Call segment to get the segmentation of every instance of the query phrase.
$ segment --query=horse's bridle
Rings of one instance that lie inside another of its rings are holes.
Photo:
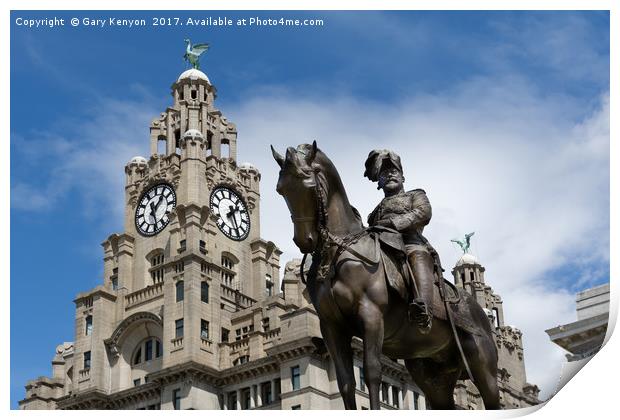
[[[317,175],[321,172],[319,167],[313,167],[315,197],[317,204],[317,212],[314,216],[296,217],[291,216],[293,223],[314,221],[318,218],[319,222],[317,228],[319,235],[319,239],[316,247],[312,254],[314,260],[315,254],[319,259],[320,265],[317,271],[317,280],[326,280],[331,266],[336,257],[343,251],[347,251],[365,263],[371,265],[375,265],[379,263],[380,259],[380,245],[378,240],[376,240],[375,258],[372,260],[354,250],[349,246],[367,233],[365,229],[358,233],[351,234],[341,238],[330,233],[327,226],[328,218],[328,214],[326,205],[327,199],[325,190],[320,183],[322,178]],[[300,271],[301,280],[303,284],[307,284],[304,274],[304,268],[306,259],[309,253],[304,253],[301,264]],[[326,258],[330,247],[339,246],[338,251],[330,258]]]

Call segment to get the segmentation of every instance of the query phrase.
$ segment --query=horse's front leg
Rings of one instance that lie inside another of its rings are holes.
[[[321,321],[320,325],[321,331],[330,355],[334,363],[336,371],[338,387],[344,402],[345,410],[356,410],[355,393],[355,381],[353,367],[353,353],[351,345],[352,336],[350,332],[336,328]]]
[[[382,353],[384,330],[383,314],[378,306],[367,298],[362,304],[360,314],[362,318],[363,325],[364,361],[364,376],[367,387],[369,391],[370,405],[370,410],[380,410],[380,403],[379,392],[381,384],[381,364],[380,360]]]

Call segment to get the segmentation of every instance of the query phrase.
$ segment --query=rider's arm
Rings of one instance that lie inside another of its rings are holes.
[[[431,205],[424,191],[422,190],[416,190],[411,192],[412,210],[405,214],[394,216],[391,218],[391,222],[398,231],[402,232],[413,228],[417,229],[427,225],[430,221],[432,214]]]

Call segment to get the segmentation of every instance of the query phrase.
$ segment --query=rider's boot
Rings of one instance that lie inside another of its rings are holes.
[[[425,335],[429,333],[432,327],[432,313],[429,306],[425,303],[423,299],[414,299],[409,305],[408,315],[410,322],[414,322],[416,323],[421,334]]]

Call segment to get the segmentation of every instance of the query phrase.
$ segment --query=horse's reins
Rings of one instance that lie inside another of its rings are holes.
[[[320,258],[321,265],[316,277],[323,279],[325,278],[333,260],[337,256],[335,255],[327,262],[323,262],[325,254],[331,245],[335,245],[339,247],[339,253],[345,250],[363,262],[370,265],[377,265],[380,261],[380,245],[378,240],[375,241],[375,255],[372,260],[349,246],[367,233],[366,230],[341,238],[332,234],[327,227],[328,215],[325,203],[327,201],[317,175],[320,170],[319,168],[314,168],[314,186],[317,205],[319,222],[318,227],[320,243],[315,252]],[[293,223],[313,221],[317,219],[316,216],[296,217],[291,216]],[[301,264],[300,273],[302,283],[306,284],[304,269],[306,259],[309,253],[304,253]]]

